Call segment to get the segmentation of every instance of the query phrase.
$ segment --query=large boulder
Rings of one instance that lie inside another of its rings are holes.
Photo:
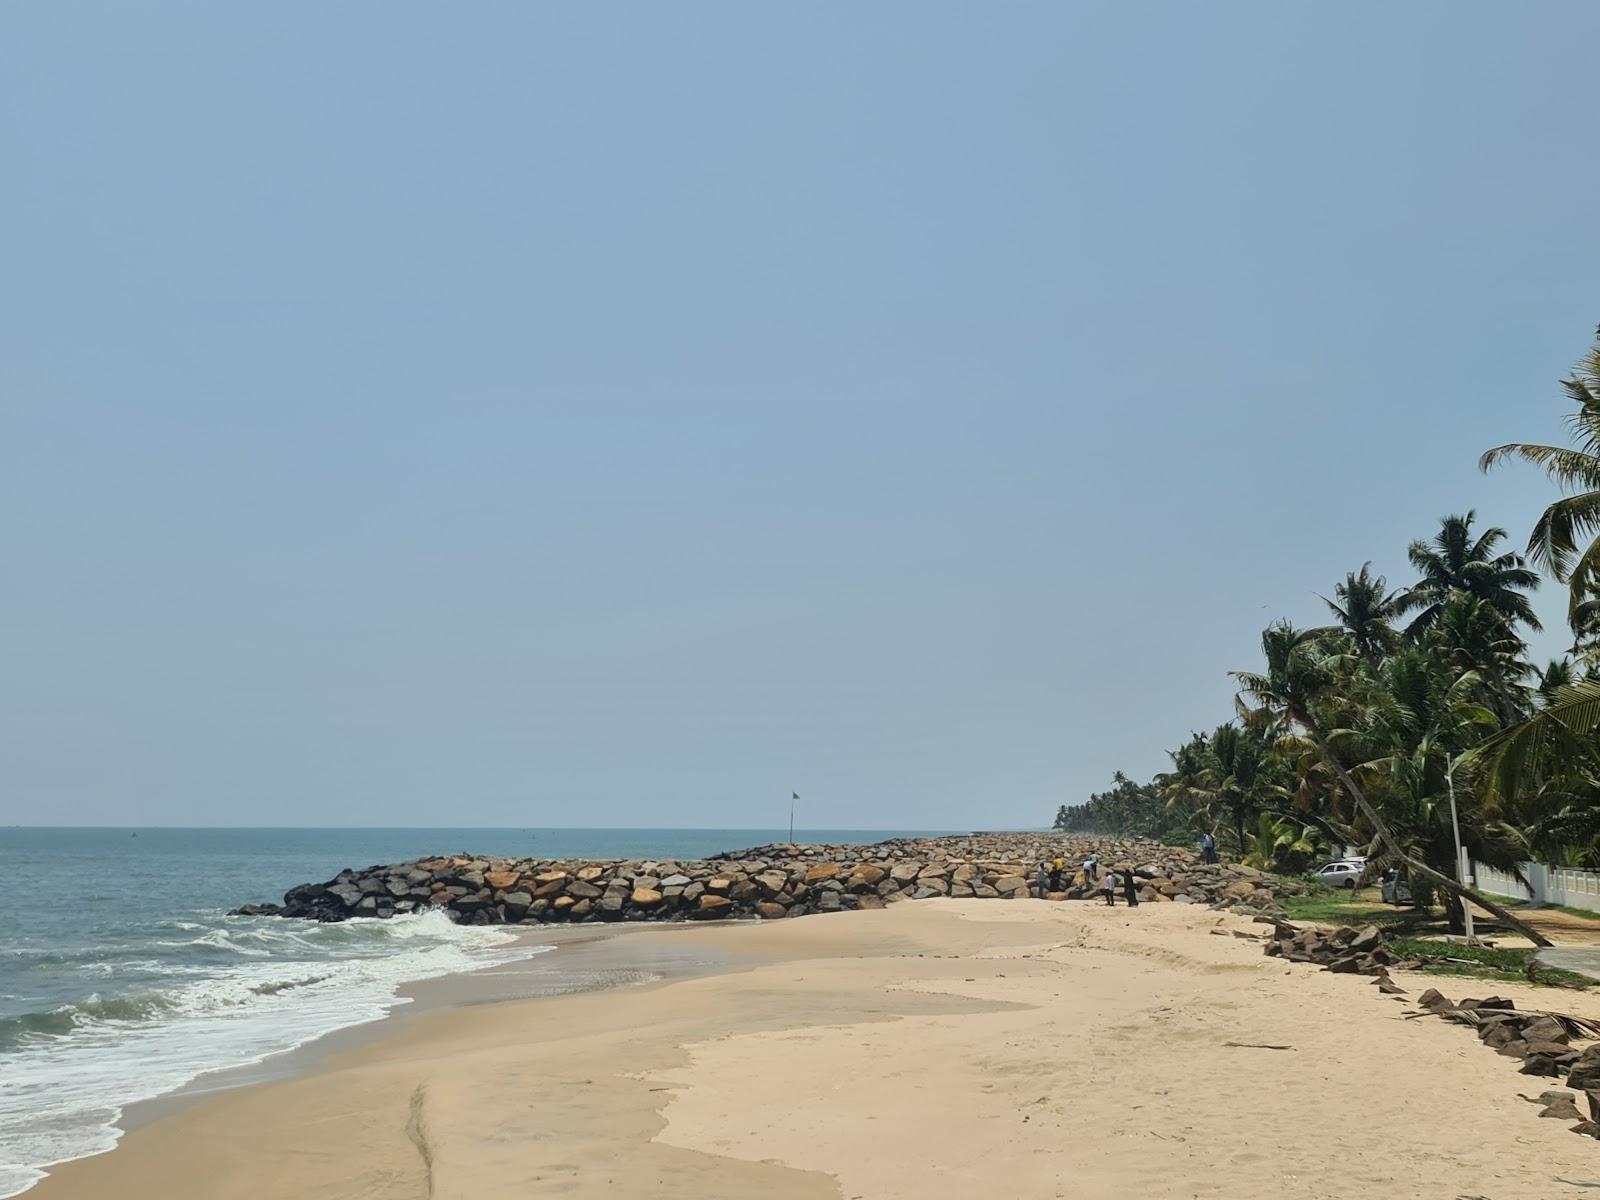
[[[711,893],[707,893],[700,896],[693,915],[698,919],[716,919],[730,916],[734,907],[733,902],[726,897]]]

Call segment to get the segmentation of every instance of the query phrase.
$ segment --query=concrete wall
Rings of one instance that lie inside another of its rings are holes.
[[[1519,869],[1525,883],[1514,875],[1474,862],[1473,868],[1478,888],[1489,894],[1542,903],[1554,904],[1600,912],[1600,872],[1557,868],[1530,862],[1520,864]]]

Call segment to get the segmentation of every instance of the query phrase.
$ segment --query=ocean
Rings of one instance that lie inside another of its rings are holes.
[[[550,859],[697,859],[716,852],[787,840],[787,831],[598,829],[79,829],[23,827],[0,830],[0,1198],[29,1188],[51,1164],[106,1151],[115,1145],[124,1107],[174,1091],[211,1072],[262,1062],[340,1028],[378,1020],[403,1000],[396,991],[403,984],[527,959],[552,949],[502,927],[456,927],[441,913],[325,925],[272,918],[228,918],[225,911],[246,902],[278,901],[289,886],[330,878],[343,869],[457,852]],[[929,831],[805,831],[796,831],[796,841],[859,843]]]

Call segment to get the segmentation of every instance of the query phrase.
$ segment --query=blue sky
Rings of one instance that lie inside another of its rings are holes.
[[[0,220],[8,243],[0,299],[0,515],[8,568],[0,599],[0,823],[781,826],[794,789],[813,827],[1037,826],[1122,771],[1148,777],[1169,747],[1230,713],[1229,669],[1251,668],[1267,620],[1320,621],[1318,594],[1365,560],[1402,584],[1406,543],[1470,506],[1520,541],[1550,491],[1529,469],[1477,473],[1476,455],[1505,440],[1560,438],[1562,376],[1596,328],[1593,104],[1583,51],[1600,33],[1592,5],[969,4],[87,4],[15,2],[0,13]]]

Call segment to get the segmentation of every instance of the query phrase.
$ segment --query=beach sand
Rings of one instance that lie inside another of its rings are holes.
[[[344,1200],[488,1200],[540,1196],[721,1200],[938,1200],[950,1198],[1355,1197],[1522,1200],[1595,1194],[1574,1184],[1600,1184],[1600,1147],[1518,1099],[1555,1083],[1518,1075],[1516,1062],[1484,1049],[1470,1031],[1435,1019],[1402,1020],[1411,1007],[1379,994],[1369,980],[1264,957],[1260,943],[1210,931],[1264,932],[1244,919],[1183,905],[1120,906],[939,900],[765,924],[621,932],[644,951],[666,937],[745,968],[646,986],[431,1011],[387,1026],[369,1044],[331,1056],[312,1074],[207,1096],[131,1132],[114,1153],[57,1167],[30,1195],[38,1200]],[[1600,1017],[1600,998],[1504,984],[1520,1007],[1556,1007]],[[1446,995],[1487,994],[1481,981],[1446,980]],[[1415,995],[1429,981],[1400,979]]]

